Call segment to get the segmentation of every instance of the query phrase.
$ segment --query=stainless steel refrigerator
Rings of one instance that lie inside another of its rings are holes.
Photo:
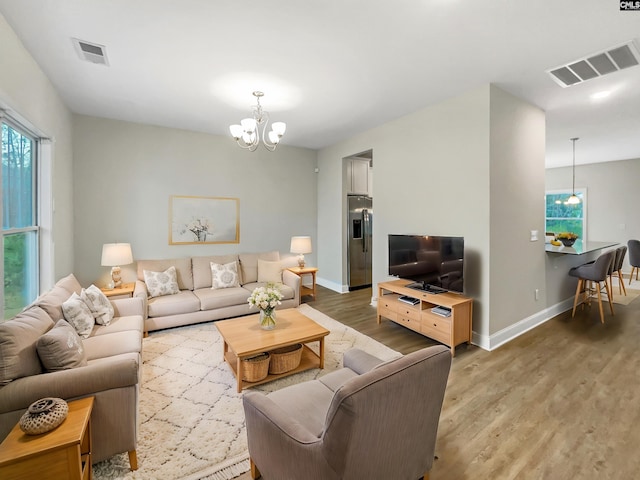
[[[371,258],[372,252],[372,225],[373,219],[372,200],[370,197],[359,195],[348,195],[348,253],[347,257],[348,267],[348,285],[350,290],[372,285],[372,274],[371,270],[372,262]]]

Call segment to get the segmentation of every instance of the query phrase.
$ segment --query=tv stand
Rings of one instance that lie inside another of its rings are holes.
[[[455,356],[455,347],[462,343],[470,344],[472,332],[472,299],[464,296],[447,292],[440,292],[436,295],[422,288],[422,282],[417,283],[421,288],[411,287],[414,283],[408,280],[397,280],[378,284],[377,317],[377,323],[381,324],[382,316],[450,347],[452,356]],[[431,311],[435,307],[444,307],[451,312],[449,316],[443,316]],[[414,305],[405,303],[400,300],[401,296],[414,297],[420,301]]]

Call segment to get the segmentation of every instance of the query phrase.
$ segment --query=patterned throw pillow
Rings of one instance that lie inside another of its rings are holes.
[[[155,297],[180,293],[177,281],[176,267],[172,266],[163,272],[156,272],[143,270],[144,279],[150,296]]]
[[[65,319],[60,319],[53,328],[39,338],[36,344],[38,355],[46,371],[55,371],[69,369],[87,365],[86,351],[84,349],[82,340],[74,328]]]
[[[85,302],[91,311],[97,324],[104,325],[109,325],[114,315],[114,309],[111,303],[101,290],[94,285],[92,285],[86,289],[82,289],[80,296]]]
[[[74,292],[69,299],[62,303],[62,308],[65,319],[73,326],[81,337],[88,338],[94,326],[94,316],[86,303],[78,294]]]
[[[225,264],[219,264],[212,262],[210,262],[212,277],[212,289],[220,289],[234,287],[238,287],[239,283],[237,263],[235,261]]]

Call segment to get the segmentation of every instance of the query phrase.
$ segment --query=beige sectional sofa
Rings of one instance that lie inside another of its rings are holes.
[[[284,296],[279,309],[298,307],[300,303],[300,277],[287,270],[286,266],[293,266],[295,258],[281,259],[278,251],[259,253],[233,254],[217,256],[200,256],[184,258],[155,260],[137,260],[137,280],[133,296],[146,302],[145,332],[172,327],[257,313],[256,308],[250,309],[247,300],[254,288],[266,285],[265,276],[259,268],[268,265],[272,267],[279,262],[279,277],[270,279],[282,282],[280,289]],[[179,293],[150,297],[143,272],[162,272],[175,266]],[[236,287],[212,289],[212,278],[211,263],[223,265],[236,262],[239,281]]]
[[[74,293],[80,294],[82,287],[72,274],[57,282],[53,289],[39,297],[34,303],[12,319],[0,324],[0,439],[4,439],[33,401],[46,397],[57,397],[68,401],[89,396],[95,396],[92,418],[93,445],[92,458],[94,463],[108,458],[118,453],[128,452],[132,468],[137,468],[136,451],[138,420],[138,399],[141,374],[141,361],[144,303],[140,298],[117,299],[111,302],[115,316],[108,325],[95,325],[89,336],[80,342],[84,350],[81,366],[70,368],[66,365],[52,366],[50,357],[45,361],[38,340],[46,334],[49,339],[55,329],[70,327],[56,324],[63,316],[62,304]],[[62,342],[60,349],[60,358],[69,355]],[[43,362],[50,368],[45,369]]]

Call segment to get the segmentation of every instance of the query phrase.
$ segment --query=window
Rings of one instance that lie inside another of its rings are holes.
[[[2,134],[2,166],[0,177],[2,184],[2,237],[3,259],[0,270],[3,282],[3,319],[10,318],[35,299],[38,293],[39,277],[39,234],[37,204],[37,139],[6,118],[1,118]]]
[[[545,231],[557,234],[563,232],[571,232],[577,234],[580,239],[585,240],[586,234],[586,189],[576,189],[576,194],[581,201],[577,204],[573,205],[566,203],[567,198],[573,193],[569,190],[555,191],[546,192],[545,198],[546,206]]]

